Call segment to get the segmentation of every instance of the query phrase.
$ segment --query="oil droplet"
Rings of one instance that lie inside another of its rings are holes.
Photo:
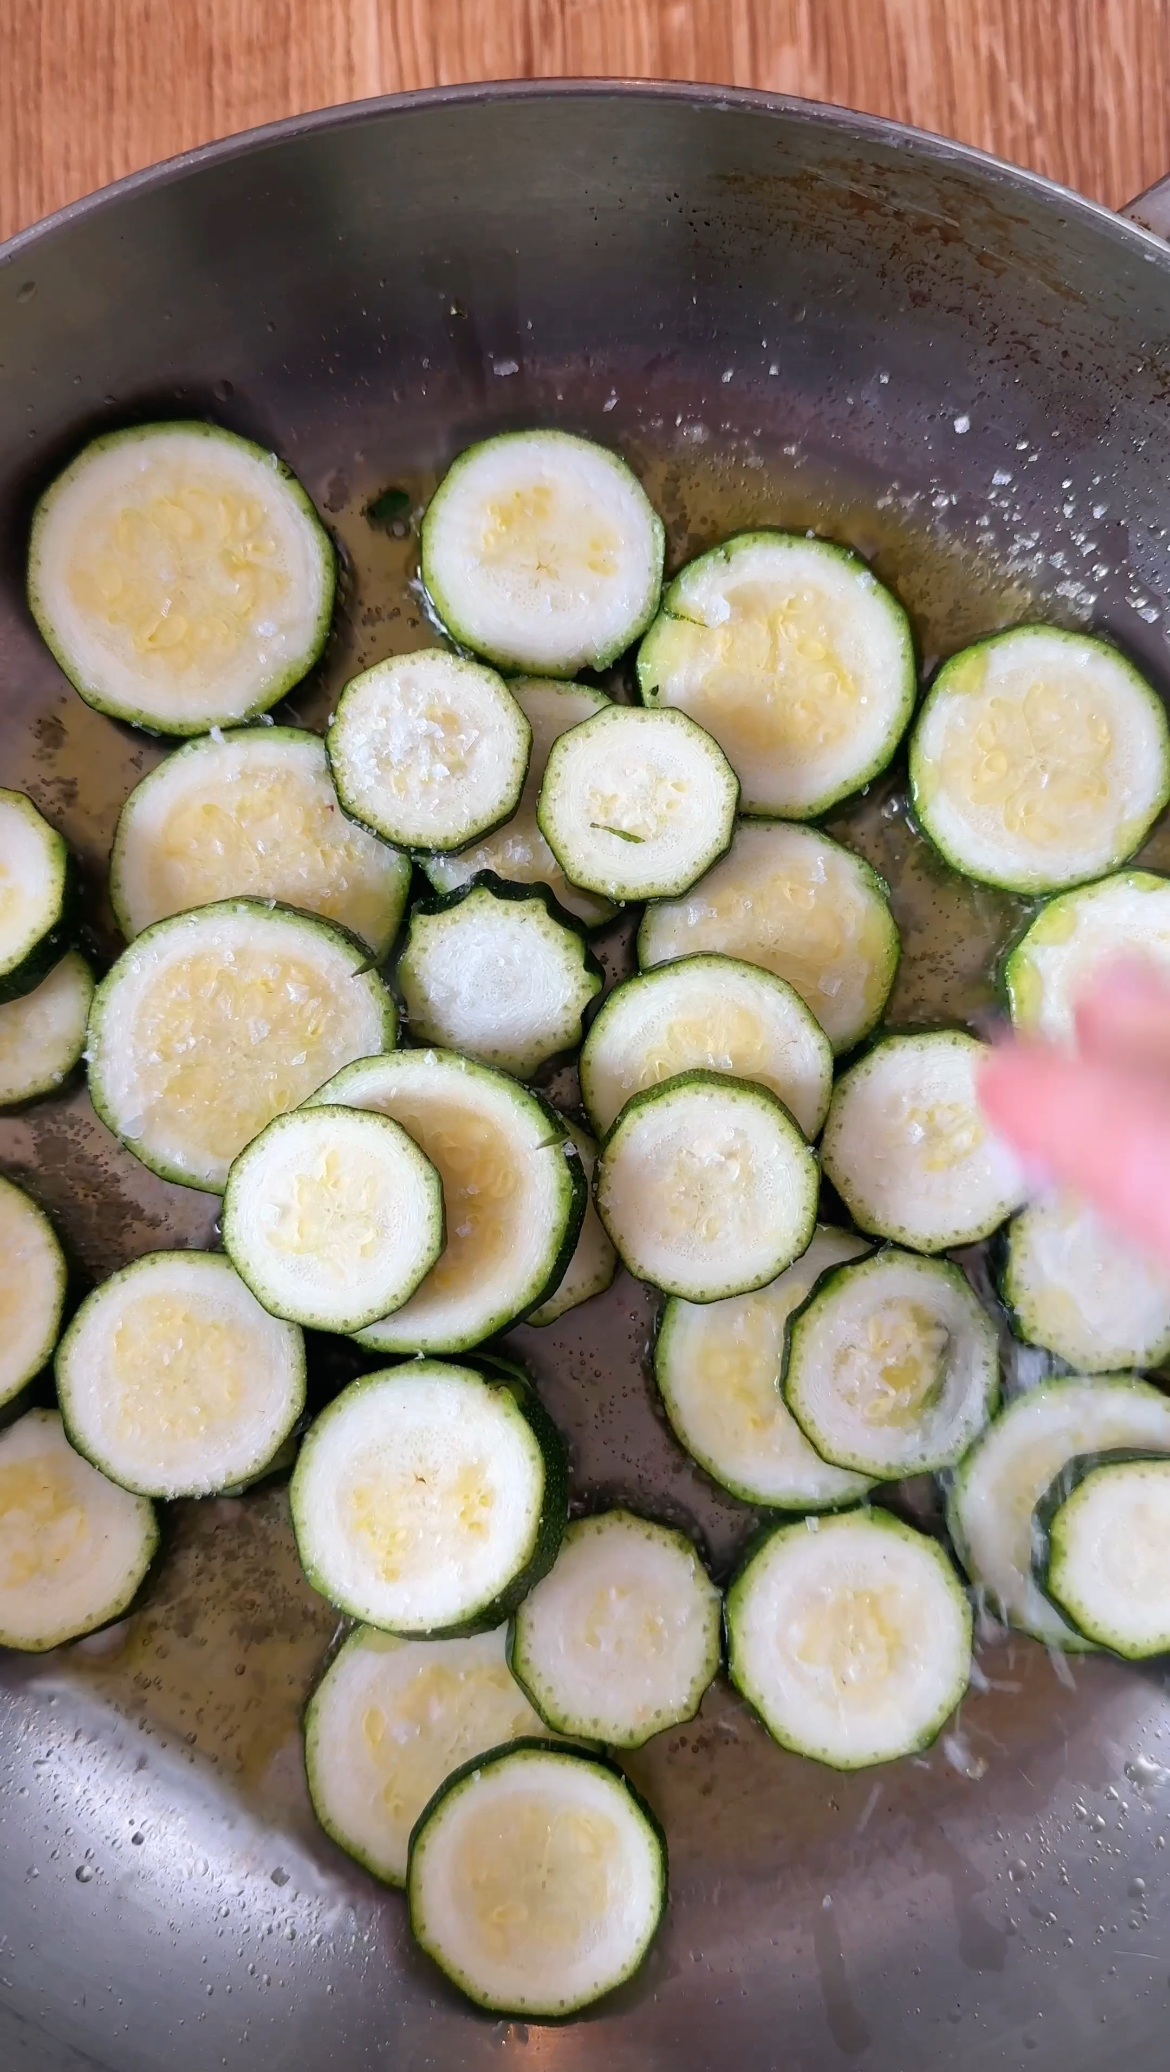
[[[22,305],[28,303],[36,293],[36,282],[27,280],[16,293],[16,302]]]
[[[290,1874],[281,1866],[277,1866],[271,1874],[271,1880],[277,1887],[282,1887],[289,1882]]]
[[[83,1863],[77,1867],[75,1874],[78,1883],[87,1884],[93,1880],[95,1873],[91,1864]]]

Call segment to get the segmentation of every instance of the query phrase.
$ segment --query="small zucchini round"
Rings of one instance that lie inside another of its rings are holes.
[[[1048,1349],[1079,1373],[1159,1368],[1170,1356],[1170,1272],[1106,1223],[1088,1203],[1071,1194],[1058,1194],[1031,1203],[1008,1226],[1000,1289],[1014,1332],[1027,1343]]]
[[[1033,1515],[1033,1579],[1071,1626],[1091,1643],[1129,1660],[1143,1660],[1170,1652],[1170,1457],[1121,1448],[1076,1456],[1063,1467],[1038,1502]]]
[[[46,822],[27,795],[0,788],[0,1003],[23,997],[41,984],[67,947],[75,894],[74,866],[64,839]]]
[[[618,1264],[617,1254],[599,1219],[592,1197],[592,1186],[598,1153],[597,1142],[568,1117],[561,1116],[561,1121],[580,1158],[582,1170],[590,1192],[575,1248],[560,1280],[538,1307],[527,1313],[524,1322],[540,1327],[553,1323],[568,1311],[609,1288],[614,1279]]]
[[[47,1215],[22,1189],[8,1179],[0,1178],[0,1319],[4,1320],[0,1341],[0,1408],[14,1402],[26,1385],[42,1372],[51,1358],[59,1336],[67,1291],[68,1271],[61,1245]]]
[[[68,1079],[82,1057],[95,982],[89,965],[79,952],[71,949],[31,991],[0,1005],[0,1109],[14,1108],[56,1091]]]
[[[1004,975],[1012,1021],[1020,1032],[1071,1049],[1075,1047],[1075,1002],[1110,964],[1128,957],[1139,960],[1170,976],[1170,879],[1150,871],[1121,872],[1047,901],[1011,950],[1005,962]]]
[[[113,1484],[72,1448],[56,1410],[32,1409],[0,1433],[0,1646],[37,1654],[51,1650],[118,1620],[131,1608],[158,1550],[159,1530],[153,1504]]]

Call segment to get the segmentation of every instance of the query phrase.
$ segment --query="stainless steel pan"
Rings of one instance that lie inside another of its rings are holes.
[[[118,804],[157,750],[81,705],[37,641],[21,598],[29,503],[49,472],[95,427],[146,413],[206,412],[281,449],[330,516],[350,556],[342,620],[322,674],[292,705],[318,724],[353,664],[422,638],[407,541],[370,530],[360,512],[371,491],[399,483],[418,495],[461,443],[501,426],[554,420],[621,444],[641,465],[670,526],[672,558],[752,520],[821,527],[855,542],[901,590],[920,630],[924,661],[1028,609],[1108,629],[1165,685],[1170,574],[1170,255],[1154,236],[1048,184],[946,143],[831,109],[697,88],[478,87],[329,112],[197,152],[70,209],[0,253],[0,780],[26,786],[81,850],[92,874],[91,927],[112,948],[99,880]],[[924,1761],[842,1778],[775,1750],[724,1690],[634,1764],[671,1834],[674,1906],[645,1978],[592,2019],[558,2031],[497,2024],[468,2014],[408,1944],[402,1910],[316,1832],[301,1782],[296,1716],[334,1620],[297,1577],[279,1491],[180,1509],[156,1597],[127,1634],[0,1671],[0,2063],[27,2072],[367,2068],[472,2072],[511,2062],[593,2072],[816,2072],[855,2060],[872,2072],[1024,2066],[1062,2072],[1163,2063],[1170,1973],[1170,1718],[1163,1674],[1079,1661],[1070,1673],[1030,1643],[991,1646],[956,1736]],[[749,1521],[688,1468],[653,1414],[643,1365],[651,1310],[629,1285],[552,1331],[516,1333],[574,1447],[580,1490],[621,1490],[697,1523],[725,1566]],[[203,1240],[215,1204],[153,1180],[104,1134],[79,1093],[0,1124],[0,1161],[57,1213],[87,1273],[98,1276],[158,1242]],[[905,823],[895,782],[839,823],[893,878],[909,945],[894,1012],[980,1016],[992,1000],[987,972],[1016,910],[935,868]]]

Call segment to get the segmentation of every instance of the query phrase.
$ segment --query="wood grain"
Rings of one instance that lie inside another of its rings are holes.
[[[94,187],[178,150],[287,113],[372,94],[478,78],[586,75],[703,79],[807,95],[897,117],[988,148],[1116,205],[1170,169],[1170,0],[0,0],[0,234],[5,235]]]

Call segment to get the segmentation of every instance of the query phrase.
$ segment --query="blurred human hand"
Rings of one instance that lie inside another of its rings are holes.
[[[1110,968],[1076,1007],[1076,1051],[1072,1056],[1047,1045],[1016,1040],[996,1048],[980,1074],[979,1096],[988,1119],[1039,1179],[1076,1190],[1107,1220],[1170,1266],[1170,982],[1148,964],[1124,961]]]

